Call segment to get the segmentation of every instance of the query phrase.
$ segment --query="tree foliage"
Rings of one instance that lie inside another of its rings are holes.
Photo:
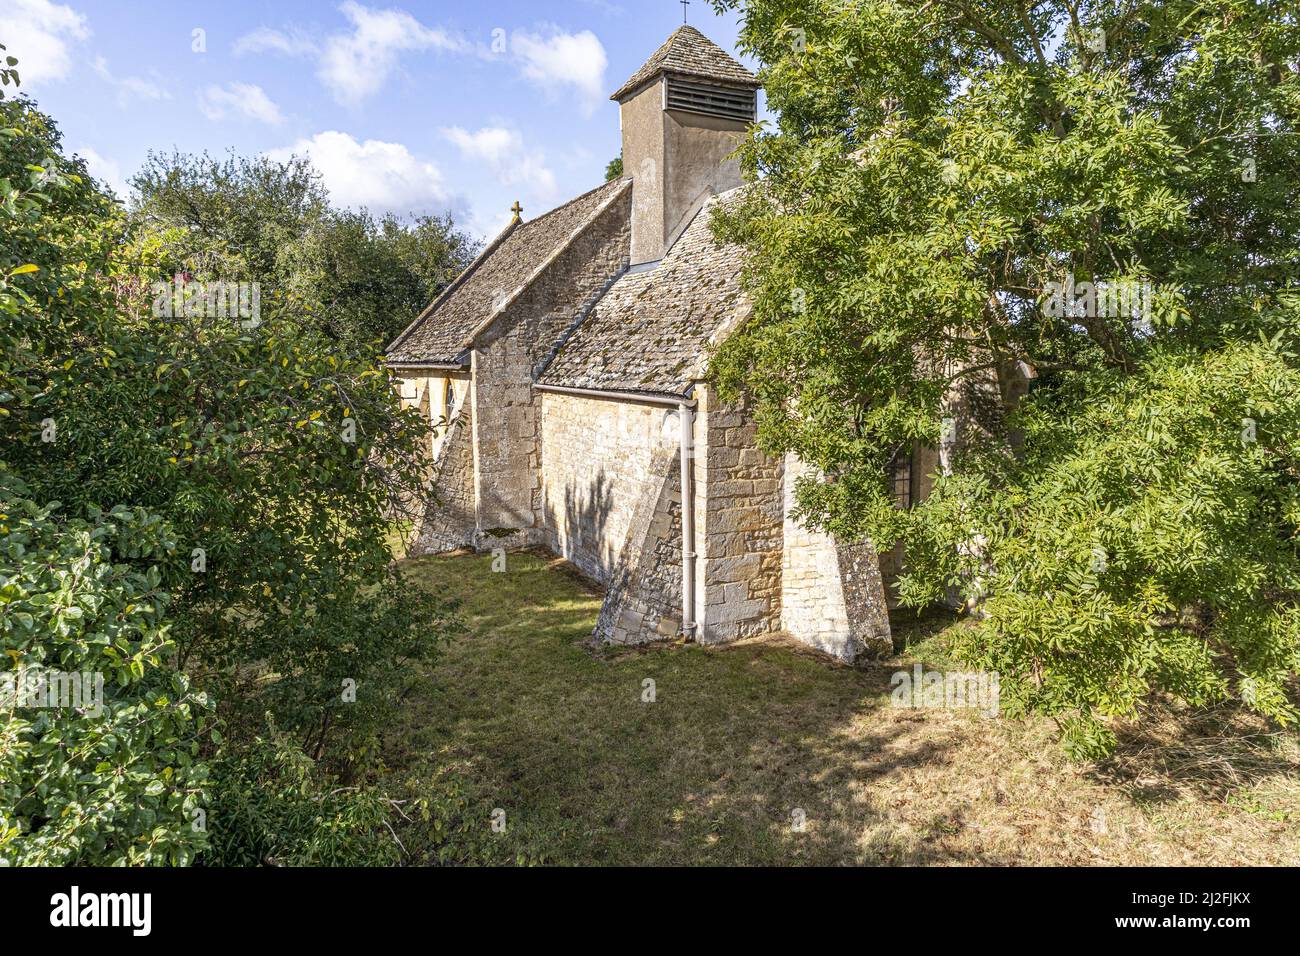
[[[80,160],[64,157],[55,125],[26,98],[0,98],[0,476],[0,600],[5,677],[36,665],[103,672],[109,678],[106,709],[6,707],[0,715],[0,859],[68,863],[185,863],[218,835],[221,847],[240,844],[240,817],[220,817],[232,780],[207,784],[209,769],[231,774],[255,760],[268,715],[302,757],[258,765],[283,769],[290,790],[306,761],[322,775],[365,776],[385,717],[454,628],[447,605],[406,583],[393,564],[389,539],[403,502],[419,498],[428,424],[397,402],[371,327],[343,335],[320,320],[322,289],[301,290],[290,273],[273,273],[252,317],[235,314],[210,295],[212,282],[255,282],[266,263],[283,269],[284,249],[303,242],[302,223],[325,225],[313,178],[301,167],[236,162],[146,194],[147,215],[132,218],[96,188]],[[342,819],[377,827],[374,811],[387,806],[360,789],[343,791],[309,818],[325,830]],[[411,261],[439,248],[440,225],[390,237]],[[182,265],[186,281],[158,291]],[[426,263],[419,283],[437,274],[438,265]]]
[[[845,536],[869,534],[883,547],[902,540],[909,558],[900,593],[919,605],[958,587],[983,617],[964,642],[967,656],[999,670],[1012,711],[1037,710],[1060,718],[1072,753],[1096,756],[1113,740],[1105,717],[1134,715],[1158,691],[1203,703],[1231,698],[1284,723],[1296,716],[1286,685],[1300,667],[1300,561],[1297,554],[1296,278],[1300,264],[1300,28],[1294,6],[1277,0],[800,0],[745,0],[742,44],[759,57],[776,127],[756,129],[741,152],[752,190],[719,233],[752,249],[745,281],[755,305],[752,321],[715,356],[714,373],[726,392],[751,396],[766,446],[796,452],[825,476],[800,483],[799,508],[811,523]],[[885,465],[916,442],[945,446],[946,468],[929,500],[907,512],[892,507]],[[1037,376],[1025,402],[1011,401],[1016,369]]]
[[[209,711],[206,699],[169,663],[172,651],[166,614],[168,601],[156,564],[169,550],[165,526],[156,516],[119,506],[108,513],[92,511],[86,519],[61,519],[56,505],[38,505],[23,484],[0,467],[0,550],[4,567],[0,586],[0,633],[6,657],[0,703],[0,860],[21,865],[63,865],[91,860],[111,865],[187,864],[206,846],[204,829],[194,827],[208,773],[200,754],[200,739]],[[67,706],[30,708],[33,693],[58,692]],[[99,674],[100,690],[89,679],[72,687],[49,682],[51,672],[77,679]]]
[[[265,157],[217,159],[207,155],[150,153],[145,165],[132,181],[131,225],[139,257],[168,277],[178,272],[234,281],[257,281],[267,293],[294,297],[303,319],[334,339],[350,343],[389,342],[471,261],[478,247],[448,216],[415,216],[408,225],[391,213],[378,218],[365,211],[333,209],[319,175],[303,157],[280,162]]]

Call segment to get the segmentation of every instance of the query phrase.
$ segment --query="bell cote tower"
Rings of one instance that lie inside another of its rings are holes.
[[[692,27],[683,25],[651,57],[611,98],[620,104],[624,175],[633,180],[631,264],[654,262],[663,256],[709,197],[742,184],[738,163],[728,158],[749,126],[756,121],[756,97],[760,84],[750,71]]]

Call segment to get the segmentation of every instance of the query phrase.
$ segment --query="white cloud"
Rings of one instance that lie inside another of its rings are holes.
[[[129,187],[121,172],[121,168],[118,163],[104,156],[90,147],[84,147],[73,151],[85,160],[87,169],[91,176],[103,184],[108,186],[116,193],[119,198],[126,199],[129,193]]]
[[[349,29],[318,40],[298,29],[278,30],[263,26],[240,37],[233,46],[235,56],[268,52],[316,59],[316,76],[339,104],[355,107],[379,92],[398,67],[402,53],[433,51],[494,60],[503,50],[470,41],[441,27],[428,27],[405,10],[368,7],[354,0],[346,0],[338,8],[349,23]],[[589,30],[571,33],[553,24],[544,24],[534,31],[517,30],[509,37],[507,62],[513,64],[524,78],[553,96],[577,94],[579,107],[589,116],[605,97],[608,56],[599,38]]]
[[[608,0],[580,0],[584,4],[598,9],[603,13],[609,15],[616,15],[621,16],[627,12],[623,7],[608,2]]]
[[[5,54],[18,58],[18,71],[24,88],[47,81],[63,80],[69,73],[73,64],[68,42],[84,40],[90,35],[85,16],[64,5],[45,0],[5,0],[0,13],[0,39],[7,47]]]
[[[355,107],[379,92],[397,68],[402,54],[431,51],[493,59],[506,50],[495,45],[496,31],[493,46],[472,42],[441,27],[429,27],[404,10],[371,8],[353,0],[346,0],[338,8],[349,23],[348,30],[317,39],[294,27],[284,31],[262,26],[236,39],[233,49],[236,56],[269,52],[315,59],[317,77],[339,104]],[[552,95],[577,94],[580,108],[589,116],[606,95],[607,54],[600,40],[589,30],[572,33],[552,24],[544,24],[535,31],[516,30],[509,38],[506,62],[514,64],[525,79]]]
[[[457,147],[465,158],[483,163],[506,185],[520,185],[530,188],[538,200],[547,201],[553,199],[559,190],[554,174],[546,165],[544,152],[527,150],[519,132],[502,127],[486,127],[472,133],[460,127],[450,127],[442,130],[444,136]]]
[[[242,117],[273,125],[283,123],[283,117],[278,107],[259,86],[240,82],[231,82],[225,88],[211,84],[200,91],[198,98],[199,108],[209,120],[219,121],[229,116]]]
[[[427,28],[407,12],[396,10],[376,10],[348,0],[339,8],[352,24],[352,32],[334,35],[326,39],[316,74],[330,90],[337,102],[346,105],[356,105],[379,91],[396,65],[399,52],[429,50],[469,52],[470,45],[440,29]]]
[[[168,100],[172,97],[159,83],[136,76],[119,78],[111,72],[104,57],[96,57],[92,64],[95,71],[107,84],[115,89],[118,105],[125,108],[135,101],[143,100],[147,101]]]
[[[298,30],[280,31],[265,27],[261,27],[237,39],[233,47],[233,55],[240,56],[271,51],[290,56],[304,56],[317,54],[318,50],[316,43],[307,35]]]
[[[511,38],[511,51],[516,58],[523,76],[554,95],[572,88],[580,94],[584,111],[589,115],[605,96],[605,71],[608,64],[606,53],[599,39],[590,30],[571,34],[551,25],[544,34],[516,31]]]
[[[442,211],[448,204],[448,194],[442,172],[431,163],[420,161],[403,144],[371,140],[360,142],[350,135],[339,131],[325,131],[287,147],[267,152],[269,158],[282,162],[296,155],[307,157],[321,174],[334,206],[355,207],[364,206],[377,213],[392,212],[400,214]]]
[[[443,130],[444,135],[459,148],[466,157],[484,160],[494,166],[502,165],[505,160],[522,145],[520,135],[502,127],[486,127],[472,134],[460,127],[450,127]]]

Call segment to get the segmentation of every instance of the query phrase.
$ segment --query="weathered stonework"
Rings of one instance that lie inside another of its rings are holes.
[[[471,354],[475,484],[478,489],[476,525],[480,530],[516,529],[533,543],[542,542],[541,393],[532,388],[535,371],[584,311],[626,267],[628,251],[630,193],[624,192],[521,289],[499,289],[503,305],[488,325],[477,334]]]
[[[825,534],[809,530],[793,518],[796,480],[810,470],[791,453],[784,461],[784,547],[782,567],[782,626],[791,636],[819,650],[850,662],[862,655],[887,654],[892,649],[886,597],[876,552],[869,543],[845,544]]]
[[[782,487],[783,462],[757,449],[754,420],[743,407],[721,405],[710,388],[702,385],[696,389],[697,400],[695,465],[697,532],[697,621],[696,638],[702,643],[716,643],[777,631],[780,627],[783,536]]]
[[[597,639],[613,644],[637,644],[673,638],[681,634],[681,554],[682,526],[679,458],[675,449],[661,449],[655,456],[651,468],[651,481],[644,491],[632,517],[627,544],[618,565],[614,569],[594,634]]]
[[[546,545],[602,584],[609,584],[633,536],[632,523],[641,501],[657,499],[664,477],[659,473],[661,452],[669,452],[676,458],[676,426],[664,427],[673,410],[656,405],[542,392],[543,506]]]
[[[434,466],[434,475],[423,523],[410,552],[416,555],[444,553],[471,546],[474,532],[475,498],[471,438],[466,415],[462,414],[454,419],[441,448],[441,454]]]

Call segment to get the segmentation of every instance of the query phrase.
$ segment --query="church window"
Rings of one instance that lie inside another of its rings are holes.
[[[908,446],[896,453],[889,466],[888,473],[895,507],[904,510],[910,509],[915,501],[915,497],[913,481],[914,473],[913,461],[914,457],[914,448]]]

